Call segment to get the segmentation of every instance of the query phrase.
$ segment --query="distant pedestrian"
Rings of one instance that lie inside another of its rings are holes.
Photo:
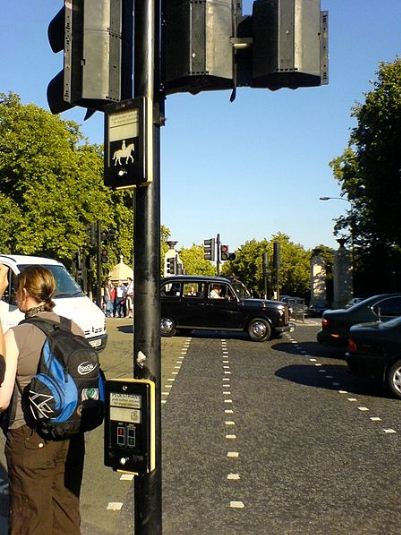
[[[105,285],[104,290],[104,297],[105,313],[106,317],[112,317],[114,308],[115,292],[114,287],[110,279],[108,279]]]
[[[126,299],[126,311],[129,318],[133,318],[133,282],[132,278],[128,277],[128,281]]]
[[[116,288],[115,314],[115,317],[119,317],[121,318],[125,317],[126,313],[126,302],[127,286],[122,282],[124,281],[120,281],[118,286]]]

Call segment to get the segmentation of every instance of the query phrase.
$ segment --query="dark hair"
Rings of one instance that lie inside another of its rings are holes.
[[[28,294],[39,303],[44,301],[44,308],[46,311],[50,311],[54,308],[55,304],[51,299],[54,294],[56,287],[56,283],[53,275],[51,271],[41,266],[29,266],[19,273],[16,280],[16,292],[19,293],[25,288]]]

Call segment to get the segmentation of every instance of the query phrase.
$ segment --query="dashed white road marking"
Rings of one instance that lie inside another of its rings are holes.
[[[123,505],[123,503],[121,502],[109,502],[107,506],[107,510],[119,511],[122,509]]]
[[[233,421],[225,421],[225,425],[230,426],[235,426],[235,422]]]
[[[241,509],[245,507],[244,503],[241,501],[230,501],[230,507],[233,508],[237,508]]]
[[[227,457],[230,458],[239,458],[239,452],[234,451],[230,451],[228,452],[227,453]]]
[[[124,480],[128,481],[132,481],[134,477],[134,474],[122,474],[120,478],[121,481],[125,481]]]
[[[225,414],[232,414],[235,412],[231,409],[225,409]]]
[[[348,398],[347,397],[348,401],[352,402],[356,402],[357,400],[357,398]]]
[[[370,417],[370,420],[373,421],[381,421],[383,420],[379,417]]]
[[[240,475],[237,473],[231,473],[227,475],[227,479],[230,480],[240,480]]]
[[[224,403],[231,403],[234,402],[230,399],[226,399],[225,398]]]
[[[363,411],[369,411],[369,408],[364,406],[360,406],[359,405],[358,410]]]
[[[397,431],[391,428],[386,428],[388,429],[383,429],[383,431],[387,434],[397,433],[395,432]]]
[[[341,394],[348,394],[348,391],[344,390],[339,390],[338,392]]]
[[[227,434],[225,437],[226,439],[235,440],[237,438],[235,434]]]
[[[310,358],[309,361],[312,362],[317,362],[317,359],[313,358]]]

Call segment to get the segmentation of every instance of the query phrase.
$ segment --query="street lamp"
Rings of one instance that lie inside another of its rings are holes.
[[[318,198],[322,201],[335,200],[341,200],[347,202],[351,204],[349,200],[342,197],[336,197],[322,196]]]

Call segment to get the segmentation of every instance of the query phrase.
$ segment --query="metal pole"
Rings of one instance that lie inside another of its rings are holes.
[[[136,191],[134,213],[134,280],[135,284],[134,299],[134,377],[152,379],[156,385],[156,468],[152,473],[135,477],[135,535],[157,535],[162,533],[161,492],[161,357],[160,330],[160,101],[159,93],[155,94],[155,70],[157,75],[160,71],[160,11],[159,0],[135,0],[135,97],[146,96],[147,144],[148,172],[154,179],[148,186],[138,187]]]
[[[263,268],[264,288],[264,299],[267,299],[268,285],[268,280],[267,276],[268,270],[268,263],[267,252],[263,253]]]
[[[216,241],[216,260],[217,276],[220,276],[220,263],[221,265],[220,256],[220,234],[217,234]]]
[[[97,264],[97,295],[96,299],[98,307],[101,308],[101,303],[102,299],[101,295],[102,279],[102,271],[103,271],[101,263],[101,225],[99,221],[97,221],[96,226],[96,242]]]

